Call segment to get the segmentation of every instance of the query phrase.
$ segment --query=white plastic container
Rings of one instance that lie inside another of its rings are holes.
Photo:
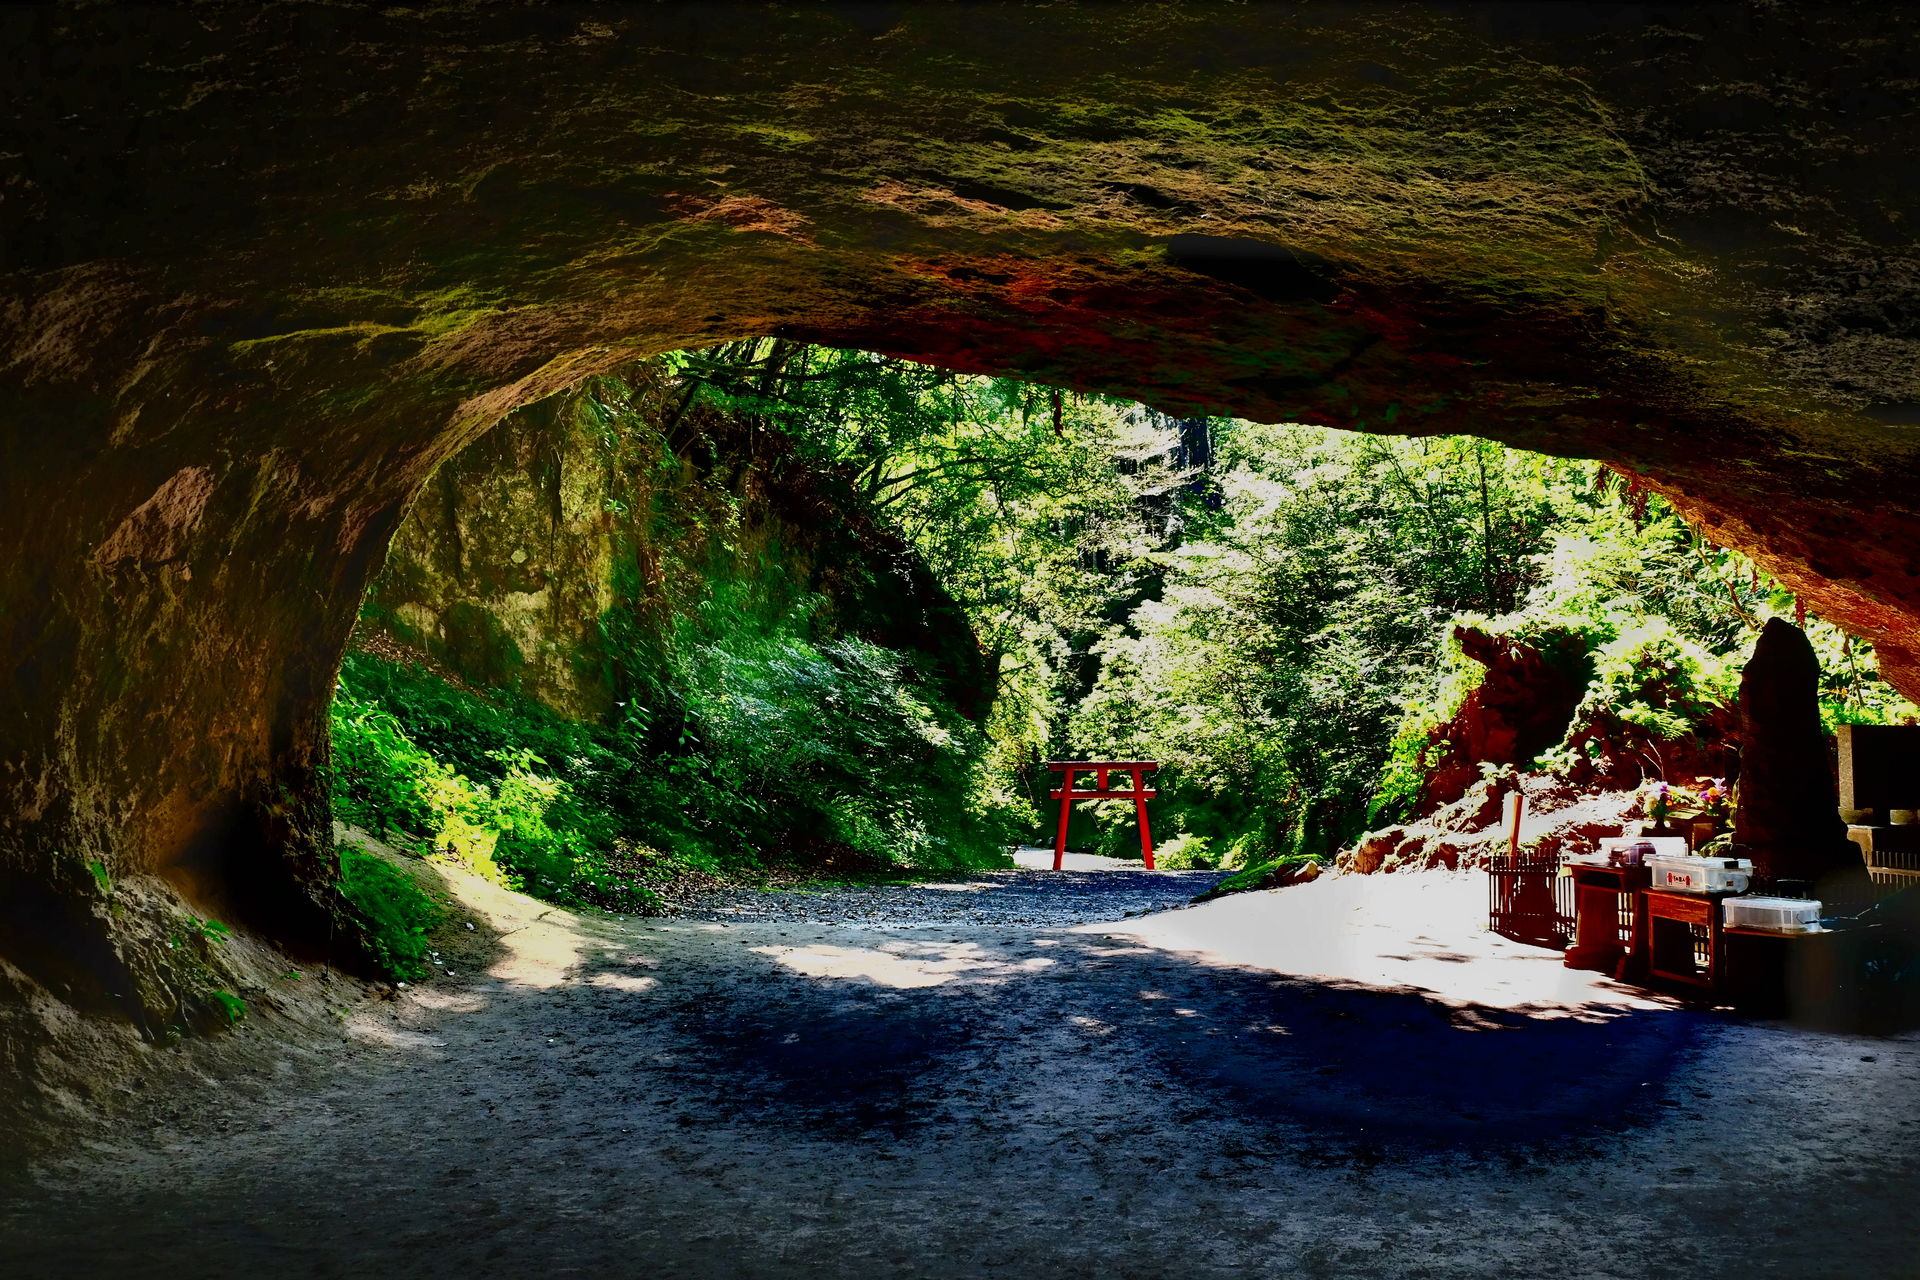
[[[1758,896],[1727,898],[1723,904],[1723,922],[1724,926],[1786,933],[1818,932],[1822,902],[1813,900]]]
[[[1614,865],[1631,864],[1629,859],[1616,857],[1616,851],[1625,852],[1640,844],[1649,844],[1653,846],[1655,857],[1685,857],[1688,853],[1686,837],[1679,837],[1624,836],[1600,838],[1597,854],[1602,865]]]
[[[1705,894],[1709,893],[1744,892],[1750,883],[1752,863],[1744,859],[1681,857],[1662,856],[1648,859],[1646,864],[1651,873],[1650,887],[1654,889]]]

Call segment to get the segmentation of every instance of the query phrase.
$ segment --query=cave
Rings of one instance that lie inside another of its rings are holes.
[[[1745,551],[1823,616],[1874,642],[1889,682],[1920,696],[1920,394],[1911,187],[1898,162],[1920,143],[1903,76],[1917,21],[1900,7],[1234,6],[979,9],[930,5],[644,9],[520,5],[369,9],[274,3],[254,9],[26,8],[0,14],[15,103],[0,152],[6,569],[0,581],[0,958],[60,997],[161,1026],[178,1003],[158,977],[168,902],[311,952],[330,929],[325,709],[361,598],[405,512],[439,465],[516,410],[636,358],[752,335],[780,336],[1129,397],[1161,409],[1403,434],[1472,434],[1552,455],[1601,459],[1667,499],[1719,543]],[[148,885],[149,906],[109,910],[96,882]]]

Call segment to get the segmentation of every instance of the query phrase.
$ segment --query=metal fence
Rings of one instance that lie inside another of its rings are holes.
[[[1558,856],[1543,857],[1523,851],[1516,856],[1503,851],[1494,854],[1488,863],[1489,889],[1489,929],[1501,936],[1532,945],[1562,949],[1568,945],[1574,933],[1574,882],[1561,876]]]

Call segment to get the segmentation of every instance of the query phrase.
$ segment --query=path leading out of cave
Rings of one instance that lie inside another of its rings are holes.
[[[447,944],[437,981],[347,1011],[341,1048],[318,1073],[271,1065],[238,1072],[229,1091],[41,1168],[38,1184],[0,1210],[0,1273],[10,1277],[165,1276],[1103,1277],[1456,1276],[1882,1276],[1913,1273],[1920,1041],[1821,1033],[1681,1008],[1560,967],[1557,956],[1488,936],[1480,878],[1442,874],[1340,878],[1171,911],[1214,875],[1019,869],[931,884],[713,896],[676,920],[579,919],[466,882],[456,885],[481,927]]]

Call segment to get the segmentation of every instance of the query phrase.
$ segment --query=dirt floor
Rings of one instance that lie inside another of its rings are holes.
[[[0,1277],[188,1276],[1083,1277],[1864,1277],[1920,1275],[1920,1039],[1825,1034],[1651,999],[1484,932],[1484,878],[1440,872],[1339,878],[1172,911],[1216,876],[1103,869],[985,873],[947,884],[711,895],[678,919],[578,918],[464,878],[437,980],[347,1007],[329,1045],[277,1043],[270,1018],[248,1028],[226,1081],[193,1099],[160,1092],[38,1166],[0,1209]]]

